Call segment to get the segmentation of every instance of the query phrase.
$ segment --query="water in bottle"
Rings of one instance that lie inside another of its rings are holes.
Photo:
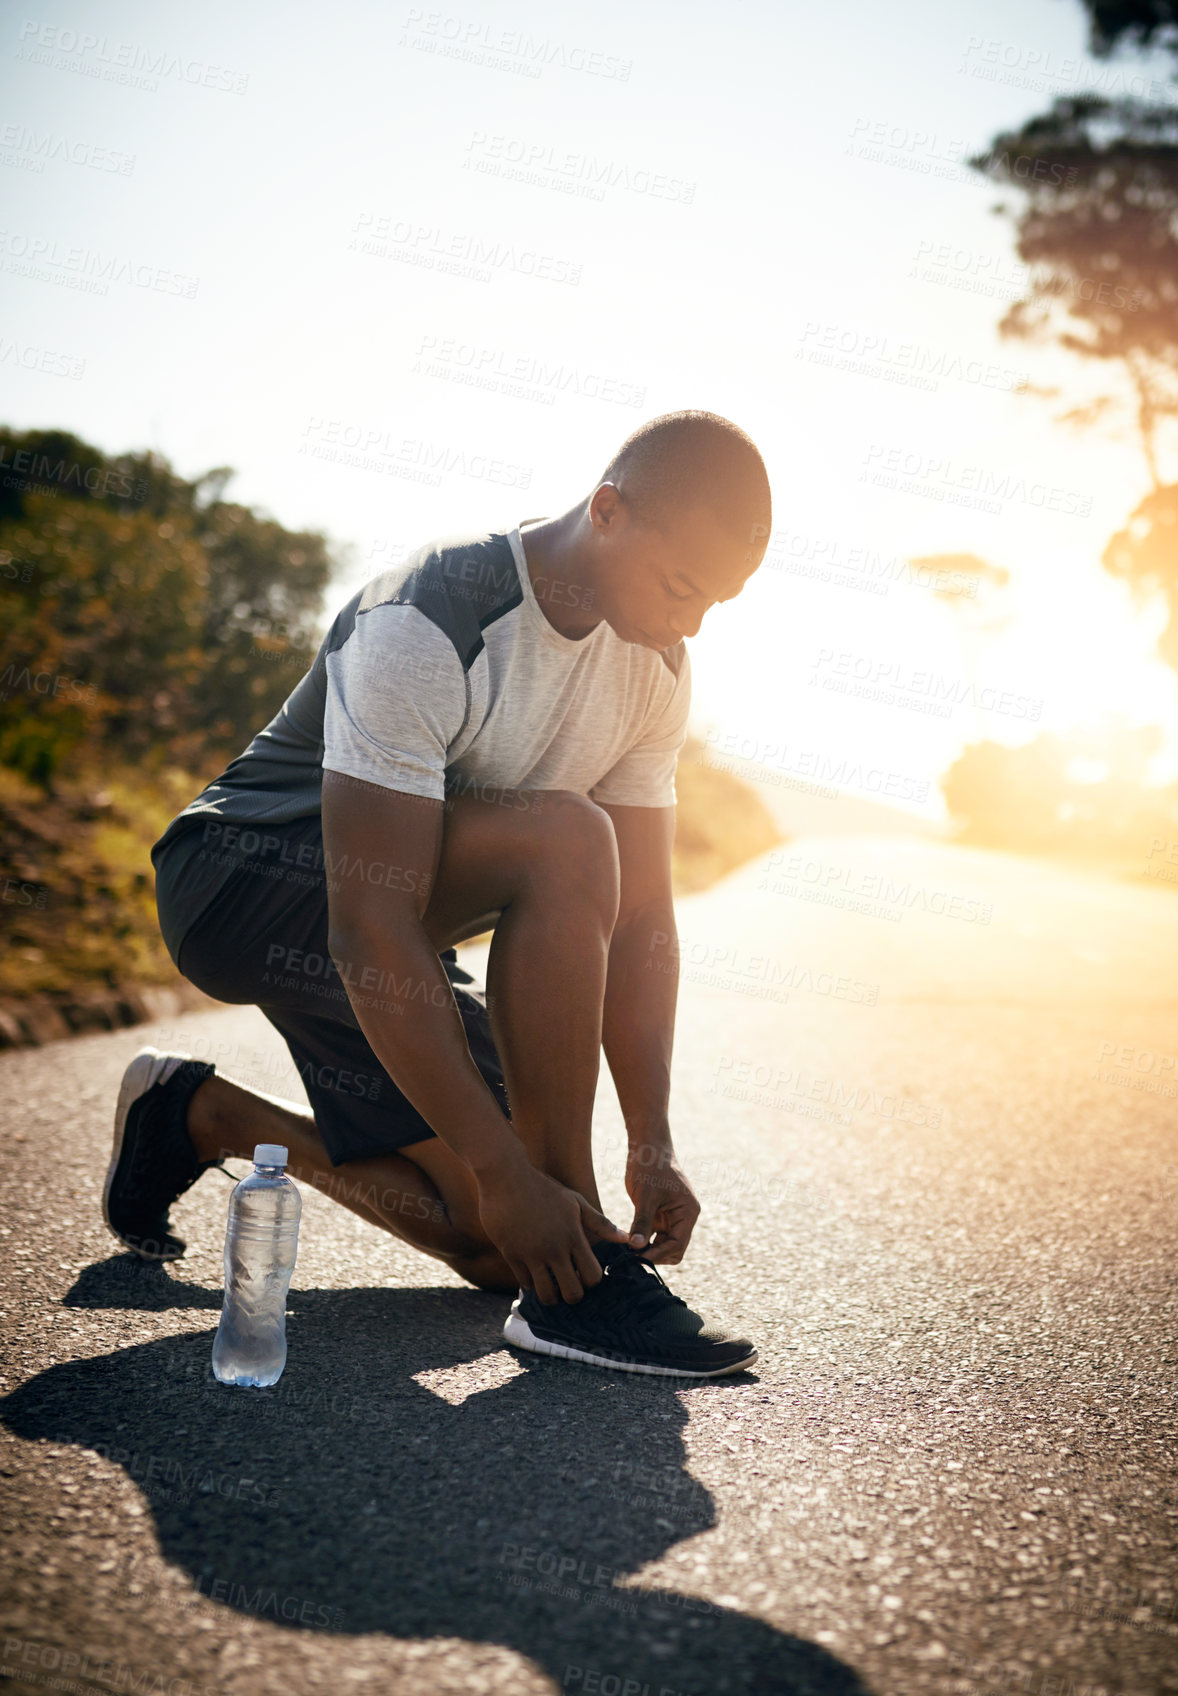
[[[284,1174],[289,1151],[280,1145],[259,1144],[254,1149],[255,1171],[236,1185],[230,1196],[224,1254],[225,1299],[211,1357],[215,1377],[224,1383],[255,1387],[271,1386],[279,1379],[286,1363],[285,1306],[296,1257],[301,1198],[296,1185]]]

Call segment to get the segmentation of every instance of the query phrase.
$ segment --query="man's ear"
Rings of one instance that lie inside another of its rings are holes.
[[[598,486],[590,500],[589,513],[594,529],[605,530],[618,529],[625,523],[627,516],[625,503],[620,491],[613,483],[605,482]]]

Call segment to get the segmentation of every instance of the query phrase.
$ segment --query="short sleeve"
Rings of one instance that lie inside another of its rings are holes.
[[[674,806],[676,802],[675,777],[678,755],[685,741],[690,704],[690,667],[685,644],[681,644],[676,654],[678,664],[671,693],[643,727],[639,738],[590,791],[591,800],[608,805],[658,807]]]
[[[388,603],[357,615],[353,632],[341,648],[327,657],[323,767],[391,790],[442,800],[448,751],[466,720],[468,709],[467,678],[453,645],[434,623],[413,607]]]

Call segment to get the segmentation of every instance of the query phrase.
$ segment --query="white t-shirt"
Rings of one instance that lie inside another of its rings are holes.
[[[622,641],[603,620],[581,641],[561,635],[540,610],[518,530],[433,542],[356,593],[333,621],[312,666],[250,746],[172,821],[155,850],[202,819],[257,825],[290,821],[319,813],[324,768],[420,797],[503,788],[572,790],[609,804],[666,808],[675,802],[674,772],[690,705],[690,669],[683,642],[661,653]]]
[[[603,619],[585,638],[574,640],[556,631],[537,602],[518,528],[506,534],[437,546],[407,572],[392,598],[387,575],[363,592],[349,637],[326,656],[327,685],[323,731],[323,767],[414,795],[441,798],[445,791],[484,787],[569,789],[610,804],[660,807],[674,804],[675,761],[685,736],[690,697],[690,674],[684,643],[664,654],[622,641]]]

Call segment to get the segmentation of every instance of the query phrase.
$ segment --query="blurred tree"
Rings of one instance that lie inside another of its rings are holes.
[[[201,646],[204,668],[197,693],[201,722],[216,745],[242,747],[274,712],[315,656],[323,592],[334,568],[324,537],[317,533],[293,533],[248,508],[216,499],[201,509],[194,533],[203,552],[207,577]]]
[[[333,562],[321,533],[290,533],[273,520],[222,498],[232,473],[222,466],[188,482],[155,453],[108,456],[62,431],[0,432],[0,761],[45,784],[73,751],[197,764],[239,751],[278,706],[315,654],[317,620]]]
[[[1123,529],[1112,537],[1103,555],[1103,563],[1110,573],[1126,580],[1141,599],[1161,598],[1168,610],[1167,624],[1158,641],[1158,653],[1165,662],[1178,670],[1178,486],[1171,485],[1153,490],[1139,505]]]
[[[949,811],[968,839],[989,845],[1041,850],[1054,844],[1059,834],[1061,805],[1066,792],[1064,746],[1058,738],[1045,735],[1017,749],[993,741],[969,744],[943,778],[941,785]]]
[[[970,162],[991,180],[1022,193],[1018,207],[997,206],[1014,223],[1018,255],[1028,268],[1026,295],[1009,309],[1000,326],[1005,334],[1050,341],[1088,360],[1119,368],[1124,380],[1120,393],[1097,393],[1064,415],[1080,426],[1114,414],[1128,400],[1152,489],[1102,556],[1106,568],[1144,597],[1161,596],[1170,616],[1158,652],[1178,669],[1178,485],[1171,481],[1178,466],[1178,112],[1159,79],[1156,101],[1079,96],[1057,99],[1049,111],[996,138],[989,152]],[[1098,56],[1153,49],[1178,56],[1178,0],[1082,0],[1089,21],[1091,49]]]
[[[1090,23],[1090,46],[1096,56],[1105,57],[1121,46],[1139,47],[1161,46],[1173,50],[1178,48],[1178,9],[1173,0],[1083,0]]]
[[[1117,722],[1064,738],[1045,733],[1019,748],[987,741],[968,745],[941,781],[947,806],[965,840],[1022,851],[1088,854],[1101,858],[1138,852],[1151,835],[1172,835],[1178,816],[1178,789],[1147,788],[1150,763],[1163,741],[1159,728]]]
[[[1018,210],[998,206],[1015,224],[1017,253],[1028,269],[1026,296],[1010,308],[1000,326],[1006,335],[1051,341],[1088,359],[1117,362],[1128,381],[1139,436],[1153,486],[1160,486],[1159,452],[1161,427],[1178,416],[1178,108],[1128,99],[1079,96],[1056,99],[1050,111],[995,139],[990,150],[970,162],[992,180],[1026,196]],[[1116,406],[1117,396],[1104,394],[1068,415],[1075,422],[1088,423]]]

